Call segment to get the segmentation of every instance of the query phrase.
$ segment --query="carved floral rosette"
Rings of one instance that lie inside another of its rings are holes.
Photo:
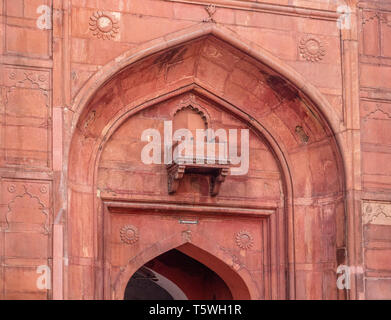
[[[117,20],[113,16],[103,12],[97,10],[90,18],[90,29],[93,33],[98,39],[109,40],[115,38],[119,31],[119,25]]]
[[[299,46],[300,55],[305,59],[308,61],[315,62],[322,60],[323,57],[326,53],[323,42],[318,38],[312,35],[306,35],[300,39]]]
[[[135,243],[139,240],[139,235],[138,228],[132,225],[126,225],[122,227],[120,231],[120,236],[121,240],[123,243],[131,245]]]
[[[250,249],[253,245],[254,243],[253,236],[247,231],[241,230],[243,231],[238,232],[235,237],[235,240],[238,247],[244,250]]]

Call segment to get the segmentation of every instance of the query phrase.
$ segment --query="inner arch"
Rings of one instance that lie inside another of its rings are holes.
[[[184,253],[178,248],[164,253],[144,264],[130,279],[125,292],[125,299],[134,299],[171,300],[183,300],[187,299],[192,300],[232,300],[233,296],[228,286],[222,278],[215,272],[199,261]],[[167,294],[161,290],[164,290]]]
[[[77,256],[92,253],[99,244],[99,234],[103,229],[99,221],[100,201],[95,194],[105,195],[97,190],[97,175],[101,152],[115,127],[124,118],[145,110],[164,94],[174,95],[185,86],[202,83],[205,91],[217,96],[246,115],[247,125],[267,134],[275,154],[283,165],[285,182],[289,185],[285,201],[287,219],[278,221],[287,224],[287,239],[282,239],[280,243],[287,243],[289,268],[290,282],[290,297],[301,297],[306,294],[300,288],[295,292],[295,262],[316,265],[320,261],[324,262],[325,272],[332,272],[335,263],[336,249],[344,247],[344,204],[342,199],[344,184],[343,164],[335,137],[329,125],[337,123],[330,117],[324,118],[321,113],[329,106],[314,91],[309,95],[310,85],[300,78],[291,85],[275,72],[286,67],[272,59],[267,61],[236,41],[228,41],[223,37],[214,38],[209,36],[187,44],[183,38],[167,48],[167,44],[154,56],[145,55],[133,61],[128,57],[122,63],[125,68],[115,69],[118,73],[111,78],[101,74],[106,83],[99,82],[87,88],[89,92],[82,100],[76,100],[75,105],[82,107],[76,109],[74,121],[76,130],[72,138],[69,160],[69,185],[82,186],[78,189],[70,187],[70,230],[77,230],[80,225],[86,226],[91,242],[87,242],[86,237],[75,243],[82,243],[81,248],[69,249]],[[303,243],[304,239],[311,245],[321,246],[327,250],[318,251],[320,256],[311,256],[301,247],[294,243]],[[86,222],[97,221],[97,228],[93,230]],[[326,295],[333,295],[333,288],[325,286]],[[80,235],[73,231],[69,238],[79,239]],[[309,233],[305,228],[310,223],[314,224]],[[245,76],[251,76],[255,81],[245,81]],[[292,189],[300,201],[294,202]],[[285,72],[280,72],[284,77],[290,69],[286,68]],[[81,101],[90,94],[91,100]],[[236,59],[238,63],[230,63],[231,58]],[[89,203],[83,209],[80,203]],[[166,57],[175,57],[172,62]],[[316,104],[310,104],[308,97]],[[229,73],[226,77],[223,68]],[[107,189],[107,197],[111,195]],[[134,85],[135,80],[140,86]],[[327,230],[322,225],[329,226]],[[229,87],[223,88],[224,83]]]

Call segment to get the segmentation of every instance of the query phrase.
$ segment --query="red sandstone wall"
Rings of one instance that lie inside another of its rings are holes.
[[[358,8],[353,3],[352,30],[342,32],[336,28],[335,18],[326,14],[335,11],[335,5],[320,1],[279,1],[279,4],[322,10],[304,11],[293,14],[273,9],[243,7],[232,9],[220,1],[212,22],[201,22],[209,17],[204,4],[191,5],[174,1],[150,0],[117,1],[103,0],[0,0],[0,52],[1,56],[0,99],[0,298],[65,298],[72,296],[67,285],[84,273],[70,273],[67,277],[63,272],[62,246],[67,250],[67,241],[63,242],[62,233],[66,234],[67,197],[66,193],[67,153],[71,132],[70,120],[75,110],[71,110],[74,99],[90,77],[102,67],[130,49],[134,49],[146,42],[198,24],[213,23],[223,26],[269,51],[299,73],[322,93],[331,106],[341,129],[338,134],[346,145],[344,152],[348,205],[348,251],[351,256],[349,264],[358,269],[350,298],[391,298],[391,243],[389,235],[391,231],[391,136],[391,5],[389,1],[361,2]],[[97,10],[108,13],[116,27],[110,39],[103,40],[91,30]],[[37,267],[46,264],[52,269],[53,280],[50,290],[41,290],[36,287]],[[37,29],[37,7],[47,5],[53,10],[53,27],[49,30]],[[321,44],[322,50],[312,55],[306,44],[310,38]],[[87,260],[80,259],[75,269],[82,270]],[[308,288],[309,298],[311,291],[317,288]],[[55,222],[57,233],[53,233]]]
[[[391,274],[391,244],[390,240],[391,228],[391,205],[390,201],[391,183],[391,93],[391,10],[390,2],[379,2],[366,5],[360,10],[360,47],[359,51],[360,71],[360,111],[362,163],[363,213],[363,235],[364,245],[363,252],[365,271],[365,291],[367,299],[391,298],[391,282],[389,278]],[[383,9],[377,7],[384,5]]]

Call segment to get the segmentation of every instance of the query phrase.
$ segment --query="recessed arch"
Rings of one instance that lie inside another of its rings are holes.
[[[112,294],[114,299],[122,299],[121,296],[125,291],[128,281],[136,271],[149,261],[170,250],[176,249],[202,263],[222,278],[231,291],[235,300],[241,300],[258,299],[258,291],[246,270],[235,271],[223,260],[224,258],[213,243],[204,241],[201,247],[183,239],[181,235],[176,234],[171,237],[160,241],[152,247],[146,248],[141,252],[130,260],[125,268],[121,270],[115,281]]]
[[[289,282],[287,286],[290,289],[288,294],[291,299],[295,297],[295,271],[293,266],[294,256],[293,219],[293,206],[290,201],[293,199],[293,187],[291,182],[291,178],[289,159],[285,157],[285,151],[283,143],[275,137],[260,123],[247,114],[228,102],[221,98],[216,94],[207,89],[203,88],[203,83],[198,80],[196,83],[189,83],[189,85],[173,91],[168,87],[164,95],[161,91],[158,98],[153,98],[156,94],[151,94],[151,99],[147,98],[145,103],[138,104],[138,101],[129,105],[108,122],[105,128],[94,147],[92,152],[95,156],[92,166],[95,167],[95,171],[89,174],[91,179],[98,174],[98,165],[100,157],[105,144],[116,131],[119,128],[130,118],[136,114],[156,104],[160,103],[187,92],[194,92],[205,96],[214,101],[228,110],[244,122],[251,121],[251,126],[270,146],[270,148],[276,152],[276,156],[279,160],[286,184],[282,186],[287,194],[286,201],[286,208],[284,214],[286,221],[286,226],[289,239],[287,251],[287,261],[292,261],[288,268]],[[100,204],[99,199],[95,199],[95,211],[100,212]],[[122,288],[117,291],[121,292]],[[99,226],[97,231],[99,233]]]
[[[314,108],[318,112],[315,117],[324,127],[326,138],[330,140],[327,151],[335,155],[332,169],[339,180],[335,197],[339,199],[342,195],[344,186],[342,156],[332,128],[337,128],[338,122],[329,107],[327,101],[310,84],[306,84],[304,79],[284,64],[261,50],[256,52],[242,41],[237,39],[226,30],[216,27],[209,26],[194,33],[188,33],[181,37],[165,43],[160,43],[136,54],[123,55],[109,66],[105,67],[94,76],[80,92],[76,98],[72,108],[75,113],[73,120],[74,133],[70,147],[68,180],[71,218],[75,215],[77,203],[82,201],[86,203],[84,212],[88,217],[79,218],[92,221],[94,227],[88,230],[88,236],[94,244],[88,248],[88,254],[100,258],[102,254],[100,247],[102,242],[97,235],[101,232],[102,217],[99,213],[102,207],[99,192],[94,184],[97,174],[100,153],[106,143],[117,128],[131,116],[159,102],[183,93],[194,91],[217,102],[231,113],[235,114],[262,136],[269,145],[280,165],[284,178],[285,221],[286,225],[289,278],[289,298],[296,298],[296,283],[295,257],[298,253],[295,243],[297,235],[295,231],[294,210],[297,205],[294,198],[295,188],[299,184],[296,176],[298,168],[294,169],[297,158],[293,161],[290,155],[289,147],[283,137],[278,135],[278,125],[274,131],[249,110],[244,110],[232,100],[222,96],[221,91],[198,78],[185,78],[159,89],[153,90],[148,94],[133,100],[117,110],[106,107],[106,113],[99,113],[94,110],[84,118],[80,117],[83,112],[87,112],[87,106],[98,89],[115,79],[119,71],[136,62],[148,57],[155,52],[161,52],[165,49],[170,50],[171,46],[180,44],[184,46],[190,41],[204,37],[212,36],[224,41],[237,50],[265,64],[275,72],[283,69],[280,74],[288,78],[296,89],[300,98]],[[310,187],[316,183],[315,178],[310,181],[304,181]],[[324,176],[317,176],[321,183],[326,185]],[[97,132],[90,133],[97,127],[94,121],[99,125],[103,124]],[[303,155],[308,154],[304,147],[299,147]],[[318,201],[316,200],[303,200],[300,197],[299,201]],[[83,130],[90,127],[91,131]],[[344,229],[343,225],[338,227]]]

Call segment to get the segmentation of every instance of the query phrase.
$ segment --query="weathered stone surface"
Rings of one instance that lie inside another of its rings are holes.
[[[212,281],[208,290],[218,292],[216,297],[256,299],[370,299],[391,298],[389,286],[391,248],[389,235],[391,222],[391,63],[391,24],[390,5],[385,2],[351,2],[350,30],[338,30],[337,2],[277,0],[270,4],[258,1],[237,1],[236,8],[222,0],[210,6],[194,1],[135,0],[131,1],[39,0],[3,0],[0,9],[0,75],[0,299],[122,299],[127,283],[136,270],[146,264],[178,285],[191,297],[202,298],[202,288],[185,287],[185,272],[175,274],[175,267],[154,258],[175,248],[210,268],[224,282]],[[249,129],[249,171],[244,175],[227,175],[212,198],[210,171],[183,173],[175,193],[169,194],[167,169],[164,164],[146,164],[141,161],[141,153],[147,142],[141,140],[142,131],[149,128],[157,129],[163,137],[164,124],[189,105],[198,114],[177,120],[176,126],[185,126],[194,131],[204,122],[211,129]],[[350,264],[356,278],[348,294],[336,287],[337,266]],[[37,287],[38,267],[51,269],[50,287]]]

